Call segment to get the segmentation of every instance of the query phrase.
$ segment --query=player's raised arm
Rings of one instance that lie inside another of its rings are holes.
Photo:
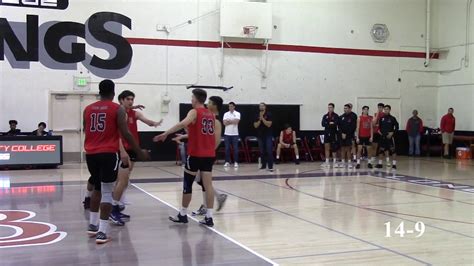
[[[174,133],[182,129],[187,127],[191,124],[194,123],[197,117],[197,113],[195,109],[189,111],[185,119],[184,119],[180,122],[165,132],[161,134],[154,137],[153,141],[157,142],[166,140],[166,139],[169,135]]]

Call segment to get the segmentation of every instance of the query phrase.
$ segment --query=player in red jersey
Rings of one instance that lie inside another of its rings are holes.
[[[279,141],[277,146],[276,159],[276,164],[280,163],[280,159],[281,151],[282,149],[293,150],[295,155],[295,164],[299,165],[299,152],[298,147],[296,142],[297,138],[296,137],[296,133],[289,124],[285,124],[283,129],[280,133]]]
[[[376,161],[376,157],[378,154],[379,143],[381,139],[381,136],[379,128],[379,123],[380,119],[384,116],[384,109],[385,105],[384,103],[380,103],[376,106],[378,107],[378,112],[374,114],[373,121],[373,136],[372,149],[371,154],[372,156],[370,160],[372,162],[367,166],[372,169],[372,163],[374,162]]]
[[[110,80],[103,80],[99,85],[100,100],[86,107],[83,114],[85,137],[84,147],[86,152],[86,160],[89,171],[91,175],[91,183],[95,186],[91,196],[90,217],[90,221],[88,231],[90,235],[95,235],[97,244],[102,244],[110,241],[107,236],[108,226],[108,221],[112,206],[113,196],[112,196],[120,162],[119,153],[119,141],[121,135],[130,143],[134,150],[140,158],[146,158],[147,154],[141,150],[128,129],[126,121],[126,113],[124,108],[117,104],[112,102],[115,94],[114,90],[115,84]],[[100,209],[100,222],[99,219],[99,207]]]
[[[201,171],[203,185],[206,192],[207,204],[206,217],[199,223],[209,226],[214,226],[213,220],[214,192],[212,181],[212,169],[216,154],[215,150],[220,142],[220,136],[215,135],[215,115],[204,106],[207,96],[206,90],[198,89],[193,89],[192,103],[193,109],[188,112],[186,118],[162,134],[155,137],[153,140],[157,142],[166,140],[169,135],[187,127],[188,131],[188,156],[185,168],[183,186],[182,208],[176,217],[169,217],[171,221],[179,223],[188,223],[187,210],[192,198],[192,186],[198,171]]]
[[[137,155],[133,150],[132,146],[122,137],[120,141],[120,152],[122,164],[119,170],[117,182],[114,192],[114,198],[113,207],[110,218],[114,224],[122,226],[126,223],[121,219],[130,219],[130,216],[120,212],[124,209],[124,194],[129,184],[130,175],[134,167],[134,163],[137,159]],[[118,99],[121,105],[125,108],[127,115],[127,122],[128,128],[137,143],[139,144],[139,138],[137,120],[141,121],[151,127],[156,127],[162,124],[162,120],[158,122],[149,119],[144,116],[144,114],[133,109],[137,108],[142,110],[145,106],[139,106],[135,107],[134,104],[135,95],[132,91],[126,90],[119,94]]]
[[[362,108],[362,115],[358,118],[356,134],[356,140],[358,149],[357,150],[357,160],[356,169],[360,169],[360,164],[361,160],[362,150],[365,146],[369,154],[370,147],[373,140],[373,116],[368,115],[369,109],[368,105]],[[372,162],[369,158],[368,167],[371,168],[372,166]]]

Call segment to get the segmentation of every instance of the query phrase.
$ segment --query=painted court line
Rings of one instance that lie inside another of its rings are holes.
[[[293,218],[302,221],[312,224],[325,229],[345,236],[359,241],[378,248],[401,256],[418,262],[425,265],[432,265],[429,263],[424,261],[403,253],[397,251],[360,238],[334,229],[330,227],[312,221],[286,212],[272,207],[244,197],[222,190],[225,194],[231,195],[235,197],[255,204],[272,210],[274,211]]]
[[[268,258],[258,253],[246,246],[232,238],[217,230],[216,229],[205,226],[204,227],[206,228],[235,244],[249,252],[269,263],[273,265],[279,265]],[[151,197],[165,205],[177,211],[179,211],[178,209],[169,203],[148,192],[140,187],[134,184],[131,185],[136,188]],[[191,216],[187,216],[191,219],[198,223],[200,222],[195,218]]]
[[[272,258],[275,260],[281,260],[298,258],[313,257],[320,256],[335,255],[351,253],[359,253],[366,252],[384,250],[380,248],[373,248],[375,249],[370,249],[354,250],[337,252],[317,253],[318,254],[302,255],[294,256],[282,257]]]
[[[352,207],[374,212],[383,215],[390,217],[393,217],[398,219],[402,219],[394,214],[388,214],[392,212],[387,211],[370,208],[360,206],[349,203],[339,201],[323,197],[318,196],[313,194],[302,191],[291,186],[288,182],[288,178],[286,183],[287,187],[282,186],[275,184],[270,183],[260,180],[254,180],[257,182],[263,183],[277,187],[295,191],[308,196],[322,200],[323,200]],[[474,237],[466,234],[446,229],[436,226],[428,224],[425,225],[442,231],[473,239]],[[407,219],[403,219],[416,224],[417,221]],[[407,215],[401,213],[397,215],[414,216],[412,215]],[[429,218],[436,220],[444,220],[446,219]],[[464,223],[466,222],[455,221],[453,222]],[[428,217],[423,217],[426,218]],[[469,224],[471,223],[466,223]]]

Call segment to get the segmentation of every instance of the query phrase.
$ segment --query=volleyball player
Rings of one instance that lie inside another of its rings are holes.
[[[131,146],[124,138],[121,138],[120,143],[120,154],[122,163],[118,173],[118,180],[114,192],[114,198],[113,207],[110,218],[114,224],[121,226],[125,225],[123,219],[130,219],[130,216],[122,213],[123,207],[119,207],[125,202],[124,198],[126,190],[129,184],[130,176],[136,160],[136,155]],[[119,102],[125,109],[127,113],[127,125],[135,140],[138,144],[140,143],[139,138],[137,121],[140,121],[151,127],[157,127],[162,124],[162,120],[157,122],[146,118],[143,113],[134,110],[134,104],[135,94],[131,91],[125,89],[118,97]]]
[[[372,125],[373,117],[369,115],[369,107],[365,105],[362,109],[362,115],[358,119],[356,132],[357,152],[357,160],[356,169],[360,169],[362,151],[365,146],[368,153],[373,139],[373,127]],[[368,164],[372,168],[370,158]]]
[[[348,168],[353,168],[352,162],[351,149],[352,151],[353,142],[357,125],[357,119],[353,117],[350,104],[344,104],[344,113],[340,116],[339,120],[339,124],[341,139],[341,155],[342,165],[345,166],[345,160],[347,160],[347,164]]]
[[[324,129],[324,137],[325,159],[325,163],[322,164],[321,167],[326,168],[330,167],[329,159],[330,157],[330,153],[332,150],[333,160],[333,168],[340,167],[342,166],[337,163],[337,152],[339,148],[340,144],[339,133],[339,117],[334,111],[335,104],[329,102],[328,107],[328,113],[323,116],[322,121],[322,126]]]
[[[379,143],[381,139],[381,136],[379,128],[379,123],[380,119],[384,116],[384,110],[385,104],[380,102],[377,106],[378,110],[374,115],[373,120],[373,128],[374,126],[373,133],[372,151],[371,152],[372,156],[369,160],[368,168],[372,168],[372,163],[373,165],[376,161],[376,157],[378,154]]]
[[[112,102],[115,94],[114,90],[115,84],[110,80],[103,80],[99,85],[100,100],[86,107],[83,114],[85,137],[84,147],[86,152],[86,160],[88,169],[91,175],[91,183],[95,186],[91,196],[88,234],[96,236],[96,244],[102,244],[111,240],[107,237],[108,229],[108,221],[110,213],[112,209],[113,196],[112,196],[120,162],[119,153],[119,141],[121,136],[127,140],[139,158],[144,159],[148,156],[146,152],[142,151],[130,132],[127,126],[126,119],[126,112],[124,108],[117,104]]]
[[[207,206],[205,218],[200,223],[211,227],[214,225],[213,218],[214,196],[214,191],[212,183],[212,169],[216,154],[215,150],[221,140],[215,133],[215,115],[204,106],[207,96],[206,90],[198,89],[192,90],[192,105],[193,109],[189,111],[185,119],[180,122],[162,134],[154,137],[154,142],[163,141],[170,135],[184,128],[188,127],[188,156],[184,174],[182,202],[182,207],[177,215],[169,218],[172,221],[178,223],[188,223],[187,210],[192,198],[192,186],[198,171],[202,173],[202,182],[206,192],[206,202]]]
[[[399,129],[399,125],[395,117],[390,114],[391,109],[391,105],[385,105],[384,109],[384,113],[383,117],[379,120],[379,125],[381,137],[379,147],[380,148],[379,155],[379,161],[376,168],[382,168],[382,159],[384,154],[386,158],[387,166],[390,166],[390,156],[392,156],[392,162],[391,166],[393,170],[397,168],[396,163],[397,165],[395,147],[394,135]]]

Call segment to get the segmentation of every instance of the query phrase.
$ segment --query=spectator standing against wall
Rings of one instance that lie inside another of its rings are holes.
[[[259,145],[261,157],[261,170],[266,169],[267,165],[269,171],[273,173],[273,143],[272,122],[272,118],[271,113],[267,112],[267,107],[265,103],[260,103],[259,108],[259,112],[254,121],[254,126],[257,130],[257,134]]]
[[[455,118],[453,114],[454,113],[454,109],[453,108],[449,108],[447,114],[442,117],[440,127],[442,135],[442,140],[444,147],[444,152],[443,156],[446,160],[450,158],[450,146],[452,145],[455,128]]]
[[[223,122],[225,126],[224,138],[225,144],[225,162],[224,167],[229,167],[231,162],[231,145],[233,150],[234,168],[238,168],[238,161],[239,149],[238,145],[239,141],[239,131],[238,126],[241,118],[241,114],[235,110],[236,106],[234,102],[229,102],[229,111],[224,114]]]
[[[409,156],[420,156],[421,152],[420,151],[420,145],[421,135],[423,132],[423,128],[424,128],[422,119],[418,117],[418,111],[414,109],[412,113],[412,117],[408,119],[406,126],[406,131],[408,135],[409,141]]]

